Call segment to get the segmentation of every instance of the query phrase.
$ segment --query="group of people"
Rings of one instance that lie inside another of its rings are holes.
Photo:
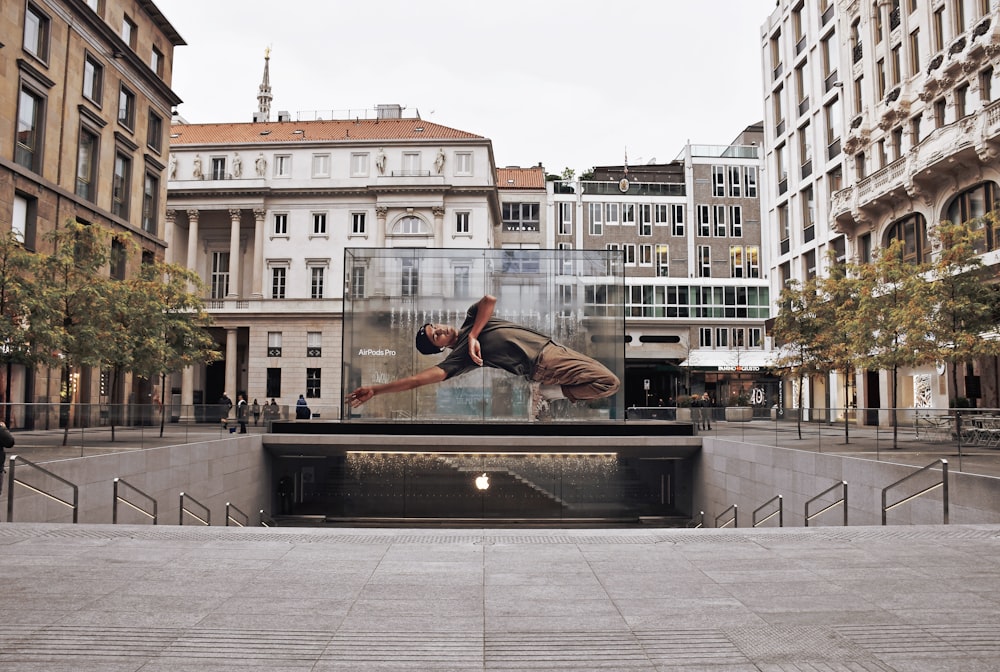
[[[238,394],[235,417],[239,428],[239,433],[247,433],[247,425],[252,415],[254,426],[258,425],[262,418],[265,423],[280,418],[280,409],[274,397],[269,403],[261,405],[255,397],[252,403],[248,403],[244,395]],[[220,421],[224,426],[228,425],[229,414],[234,405],[228,394],[224,392],[217,403],[219,409]]]

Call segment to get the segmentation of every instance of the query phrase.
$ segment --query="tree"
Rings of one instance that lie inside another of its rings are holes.
[[[129,284],[134,295],[143,297],[140,323],[135,329],[133,336],[132,371],[148,379],[159,377],[161,385],[162,401],[166,401],[165,379],[167,374],[194,364],[209,363],[221,357],[207,328],[211,323],[211,316],[204,311],[202,284],[200,277],[191,270],[176,265],[155,262],[143,265],[140,272]],[[162,437],[165,417],[160,413],[160,433]],[[190,292],[188,287],[196,287],[196,293]]]
[[[1000,355],[1000,335],[994,320],[998,303],[995,286],[989,283],[988,273],[978,252],[984,237],[983,225],[995,227],[997,223],[996,213],[992,212],[982,218],[959,224],[943,221],[935,227],[931,235],[936,247],[940,251],[931,264],[930,275],[932,282],[934,310],[929,314],[929,331],[936,350],[936,360],[948,363],[950,371],[949,389],[953,406],[958,404],[958,365],[980,357]]]
[[[779,312],[775,319],[773,330],[774,340],[779,349],[776,365],[789,371],[798,382],[796,405],[798,410],[797,417],[798,438],[802,439],[803,382],[806,377],[822,370],[822,356],[819,347],[820,335],[824,326],[820,317],[820,305],[824,300],[817,294],[817,281],[815,277],[801,284],[793,279],[782,291],[779,297]]]
[[[897,410],[898,402],[898,375],[901,368],[912,367],[935,361],[937,353],[928,337],[928,317],[934,310],[933,295],[930,283],[925,276],[927,264],[907,262],[903,257],[904,242],[896,239],[878,253],[873,263],[857,266],[857,275],[860,285],[853,344],[865,368],[885,370],[891,372],[891,421],[893,428],[893,447],[897,448],[898,432]]]

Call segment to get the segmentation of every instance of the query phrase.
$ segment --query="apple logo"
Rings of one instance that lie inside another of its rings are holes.
[[[476,477],[475,482],[477,489],[482,490],[487,490],[490,486],[488,474],[484,473],[480,476]]]

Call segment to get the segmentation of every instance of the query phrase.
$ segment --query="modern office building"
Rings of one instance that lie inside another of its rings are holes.
[[[164,222],[169,128],[172,110],[181,99],[170,89],[173,49],[185,42],[152,2],[112,0],[28,0],[4,3],[0,16],[0,185],[0,232],[13,231],[28,249],[43,252],[49,248],[48,234],[66,221],[99,224],[115,231],[128,232],[141,251],[108,271],[126,277],[144,260],[164,258],[167,232]],[[101,372],[87,369],[73,373],[73,381],[61,380],[59,371],[27,371],[16,365],[12,368],[10,401],[14,403],[93,403],[149,402],[150,390],[146,381],[126,377],[116,399],[106,395],[112,388],[101,384]]]
[[[893,239],[905,240],[908,259],[928,260],[933,253],[927,233],[941,220],[965,221],[993,210],[1000,180],[1000,109],[995,99],[1000,13],[991,0],[890,0],[875,2],[809,2],[782,0],[761,30],[765,92],[765,169],[772,178],[762,182],[769,192],[766,219],[772,232],[773,298],[785,283],[823,273],[827,250],[862,263]],[[898,407],[947,407],[949,398],[978,395],[980,406],[998,406],[996,359],[971,362],[958,373],[959,390],[950,389],[947,369],[932,365],[904,371]],[[806,405],[814,408],[858,406],[875,409],[891,404],[886,373],[858,371],[850,381],[837,380],[837,376],[811,378]],[[983,259],[989,266],[998,263],[996,231],[987,231]],[[860,422],[878,422],[876,411]]]
[[[762,414],[777,402],[778,384],[770,370],[770,347],[763,328],[770,311],[767,252],[762,242],[760,177],[762,129],[754,123],[727,145],[686,145],[676,160],[667,164],[600,166],[587,179],[550,182],[549,229],[545,244],[556,249],[610,249],[622,251],[625,274],[626,379],[624,390],[627,407],[671,405],[679,396],[707,392],[718,405],[726,405],[732,396],[745,392]]]

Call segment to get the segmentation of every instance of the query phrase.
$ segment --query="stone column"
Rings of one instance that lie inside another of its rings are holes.
[[[189,209],[187,214],[189,225],[186,266],[191,271],[197,271],[197,246],[199,235],[199,211],[196,209]],[[190,286],[188,291],[193,291],[194,287]]]
[[[444,220],[445,210],[444,206],[433,206],[432,211],[434,218],[434,234],[435,248],[439,248],[443,247],[445,234],[444,229]]]
[[[241,210],[235,208],[229,210],[231,221],[229,272],[229,288],[225,298],[238,298],[240,295],[239,289],[241,276],[240,271],[240,248],[239,244],[240,236],[240,220]]]
[[[251,294],[253,299],[259,299],[263,298],[263,288],[262,284],[263,280],[264,241],[265,211],[263,208],[255,208],[253,212],[255,220],[253,257],[253,270]]]
[[[225,378],[225,389],[235,405],[236,402],[237,388],[237,328],[226,328]]]
[[[173,209],[166,209],[165,214],[163,237],[166,244],[166,255],[170,255],[165,257],[168,262],[173,261],[174,247],[173,241],[176,216],[176,211]]]
[[[384,248],[386,236],[386,223],[388,207],[383,205],[379,205],[375,207],[376,213],[376,225],[375,246],[378,250]]]
[[[195,422],[195,416],[193,405],[194,367],[189,365],[182,370],[181,399],[181,405],[180,418],[182,422]]]

